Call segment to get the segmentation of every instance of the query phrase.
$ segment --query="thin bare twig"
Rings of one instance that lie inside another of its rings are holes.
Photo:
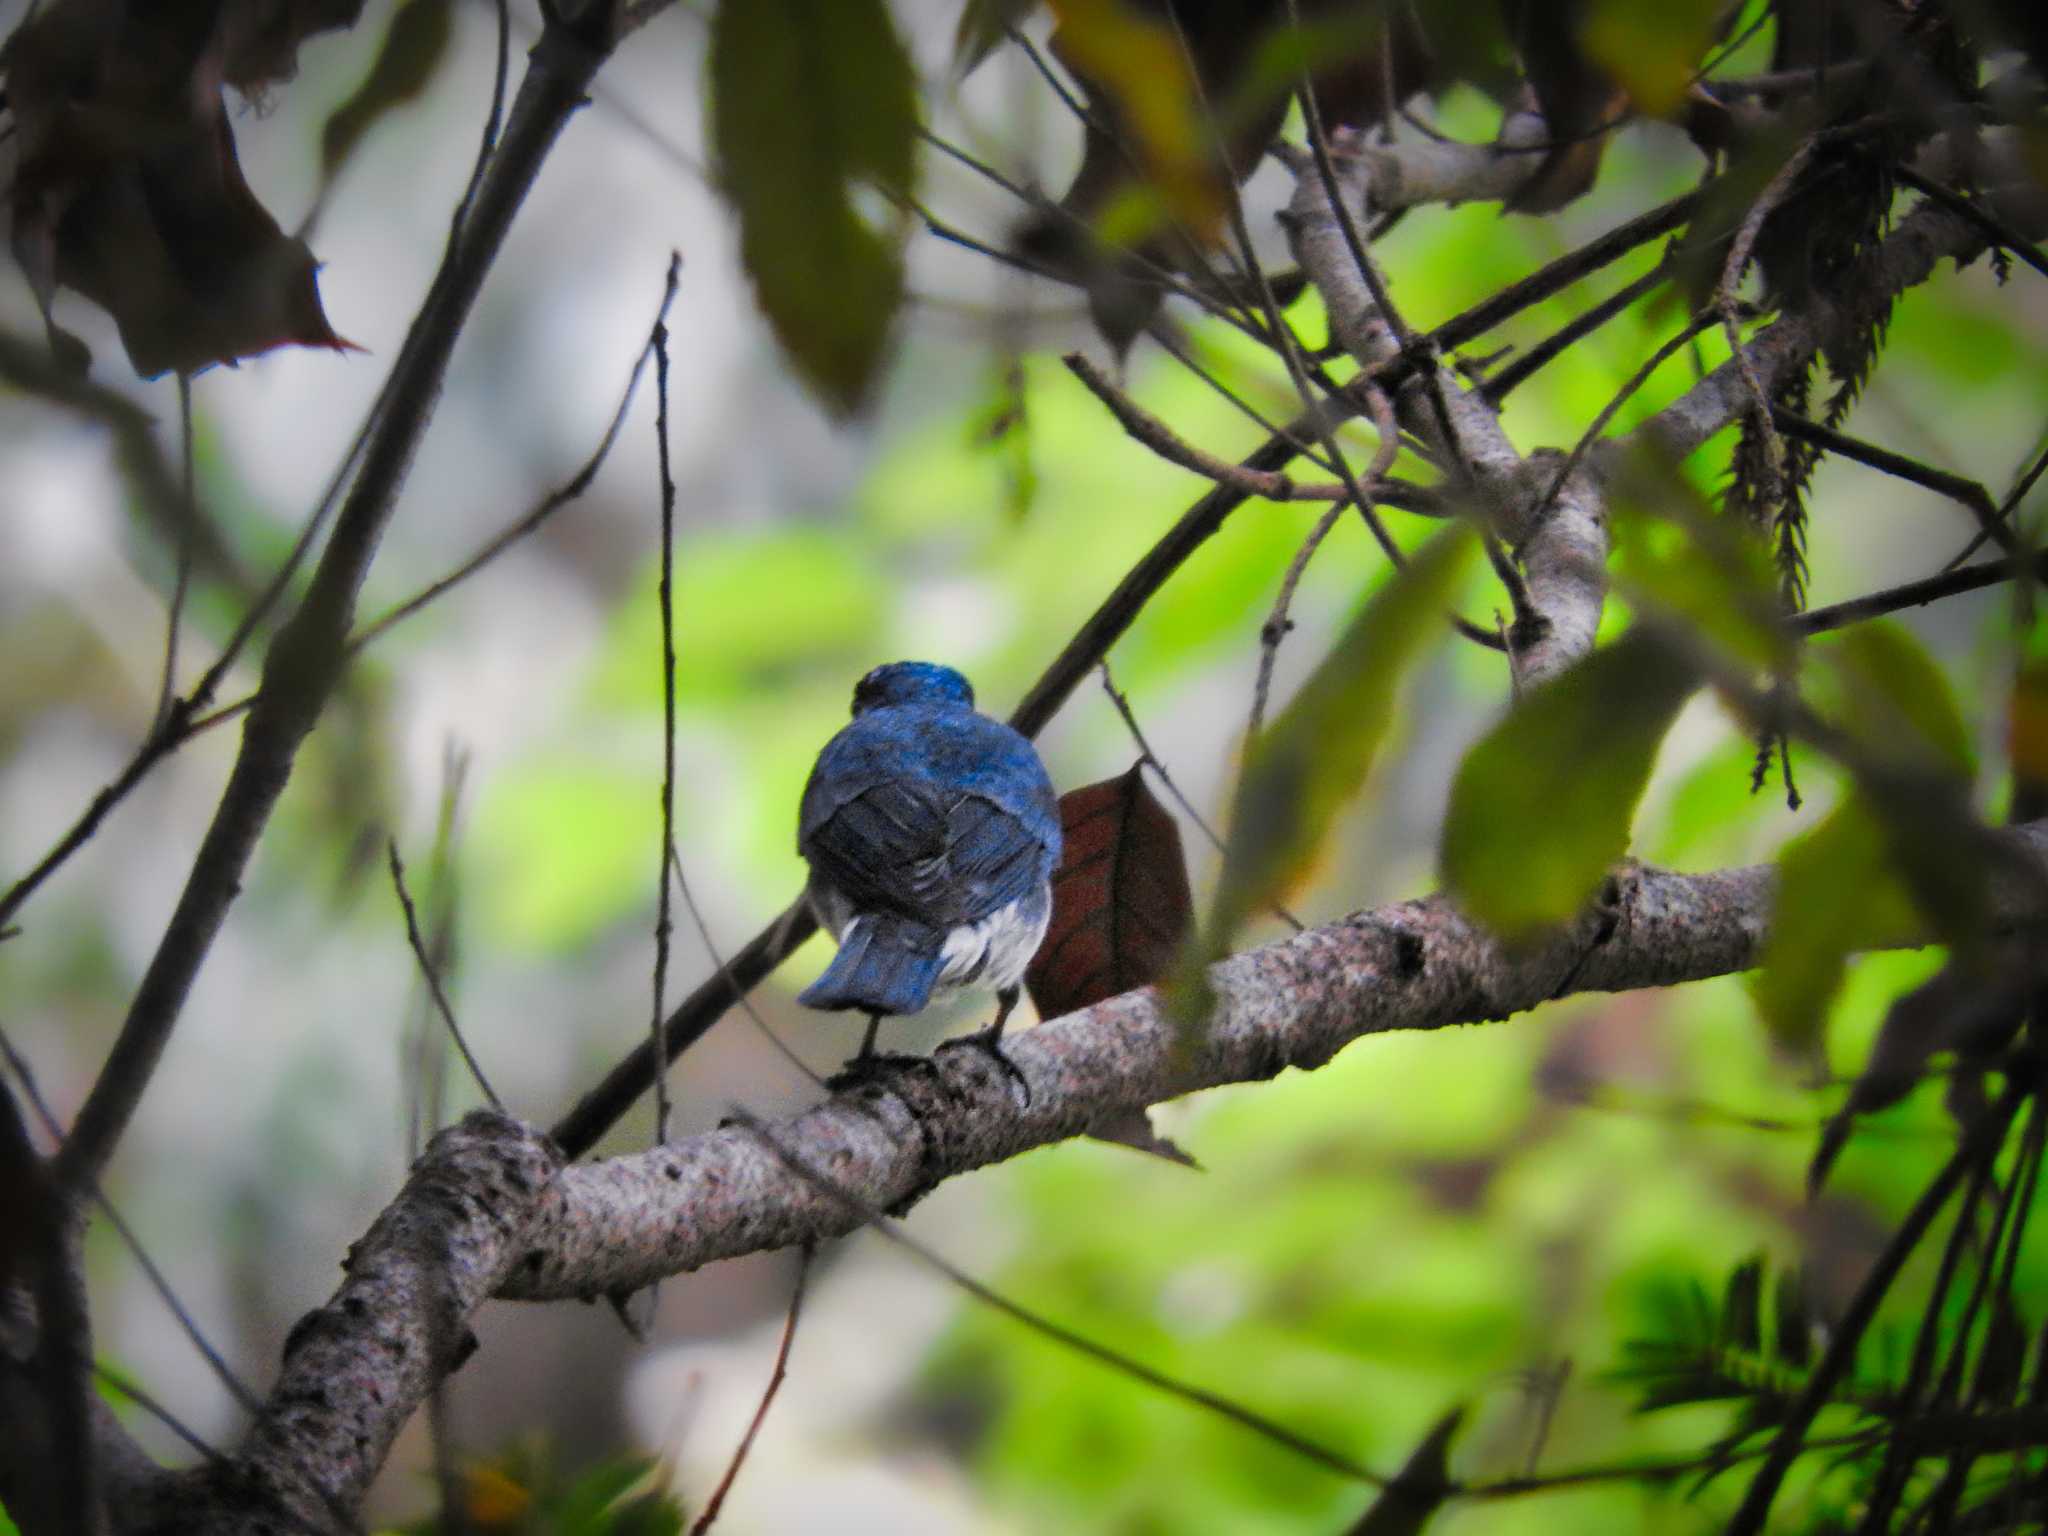
[[[1261,651],[1246,735],[1247,744],[1255,741],[1262,730],[1280,644],[1292,627],[1289,611],[1297,587],[1313,555],[1344,513],[1347,503],[1339,502],[1321,515],[1297,549],[1286,570],[1272,609],[1260,631]]]
[[[184,515],[177,525],[173,587],[167,610],[163,665],[158,696],[151,727],[152,736],[169,728],[177,693],[176,680],[181,626],[192,575],[194,540],[197,532],[198,514],[196,492],[195,449],[191,374],[182,372],[177,375],[182,455],[181,485]]]
[[[659,576],[657,589],[663,693],[663,773],[660,793],[661,839],[657,864],[658,890],[650,1038],[657,1060],[666,1061],[666,991],[672,929],[669,858],[674,845],[676,656],[674,636],[673,578],[676,489],[671,469],[669,431],[669,361],[666,324],[658,320],[651,335],[656,365],[656,424],[659,488]],[[658,1145],[668,1137],[670,1104],[666,1071],[656,1074],[654,1142]]]
[[[786,1376],[788,1362],[804,1299],[807,1279],[814,1255],[814,1245],[806,1243],[801,1248],[789,1307],[771,1373],[760,1401],[720,1480],[690,1530],[689,1536],[703,1536],[711,1529]]]
[[[485,542],[468,560],[353,633],[346,644],[351,656],[359,653],[388,630],[411,617],[484,568],[513,545],[535,532],[563,507],[581,498],[590,488],[621,434],[647,364],[654,357],[653,329],[663,327],[680,287],[681,254],[672,252],[661,299],[648,341],[635,359],[618,404],[597,446],[569,480],[552,490],[518,519]]]
[[[1061,359],[1066,366],[1110,412],[1127,434],[1169,462],[1249,495],[1275,501],[1308,500],[1344,501],[1348,494],[1342,485],[1332,482],[1299,484],[1283,471],[1253,471],[1200,449],[1177,436],[1168,425],[1139,406],[1082,353],[1072,351]]]
[[[95,1362],[92,1372],[100,1382],[132,1401],[209,1462],[219,1462],[222,1458],[222,1452],[194,1430],[157,1398],[130,1378],[103,1363]]]
[[[1661,263],[1587,310],[1477,384],[1480,392],[1489,402],[1497,406],[1513,390],[1572,346],[1609,322],[1662,285],[1671,275],[1667,264]]]
[[[469,766],[469,756],[450,740],[443,746],[440,795],[429,867],[433,894],[438,897],[426,937],[426,949],[436,974],[446,973],[454,963],[456,923],[455,846],[463,791]],[[447,1076],[446,1030],[435,1009],[432,997],[422,988],[408,1031],[409,1059],[404,1070],[406,1092],[407,1164],[419,1159],[430,1137],[445,1124]]]
[[[1781,406],[1773,406],[1772,421],[1785,436],[1808,443],[1885,473],[1929,489],[1965,507],[1979,521],[1981,537],[1994,539],[2009,556],[2017,553],[2017,542],[2010,528],[2003,523],[2001,511],[1981,484],[1815,422]]]
[[[2029,566],[2001,560],[1952,570],[1836,604],[1789,616],[1788,623],[1795,633],[1812,634],[1842,628],[1848,625],[2014,579],[2023,572],[2030,572],[2035,581],[2048,582],[2048,553],[2037,553]]]
[[[1141,761],[1149,766],[1175,801],[1196,825],[1219,855],[1226,850],[1223,840],[1177,785],[1163,762],[1151,746],[1136,718],[1127,696],[1116,687],[1107,657],[1099,665],[1102,685],[1138,749]]]
[[[730,973],[689,883],[677,848],[672,844],[669,850],[669,866],[682,900],[714,969],[713,982]],[[731,1004],[738,1006],[762,1037],[812,1086],[822,1091],[828,1091],[828,1085],[766,1021],[752,1002],[751,997],[735,983],[732,990]]]
[[[1998,525],[2008,527],[2020,504],[2048,468],[2048,446],[2043,446],[2029,466],[2016,480],[2012,489],[1996,509],[1995,517]],[[1953,569],[1959,566],[1987,542],[1990,534],[1986,531],[1980,531],[1953,557],[1945,564],[1944,569]]]
[[[1690,319],[1684,327],[1651,355],[1607,402],[1577,440],[1537,504],[1529,520],[1531,526],[1539,525],[1546,511],[1554,504],[1573,474],[1618,412],[1648,381],[1658,368],[1714,323],[1713,314],[1703,311]]]
[[[1294,595],[1312,557],[1345,509],[1339,504],[1319,519],[1298,549],[1286,571],[1270,615],[1261,629],[1261,653],[1246,737],[1247,745],[1257,740],[1262,729],[1280,645],[1292,626],[1289,613]],[[1379,429],[1380,441],[1364,484],[1374,485],[1389,471],[1400,446],[1391,401],[1377,385],[1368,382],[1353,394],[1364,398]]]
[[[417,912],[405,880],[405,871],[396,840],[387,840],[387,862],[394,889],[402,909],[410,947],[436,1009],[476,1083],[494,1109],[505,1113],[504,1104],[492,1087],[461,1030],[429,953],[418,922]]]

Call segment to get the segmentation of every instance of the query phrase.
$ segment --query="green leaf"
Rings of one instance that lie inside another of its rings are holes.
[[[1765,545],[1707,510],[1702,497],[1670,471],[1633,464],[1617,479],[1612,526],[1616,586],[1637,611],[1682,624],[1743,667],[1776,673],[1785,670],[1793,660],[1792,639],[1781,620],[1776,577]]]
[[[1231,816],[1232,829],[1204,946],[1207,959],[1224,954],[1237,928],[1252,913],[1285,900],[1311,875],[1339,812],[1365,783],[1392,719],[1397,690],[1425,649],[1447,632],[1442,618],[1475,543],[1463,527],[1455,525],[1433,536],[1370,600],[1290,704],[1249,748]]]
[[[1631,823],[1664,735],[1696,684],[1696,675],[1672,644],[1652,630],[1637,629],[1528,694],[1468,752],[1454,779],[1439,858],[1446,887],[1474,918],[1513,940],[1574,918],[1595,894],[1603,878],[1627,850]]]
[[[1855,950],[1912,935],[1923,927],[1894,869],[1884,830],[1863,800],[1852,797],[1811,832],[1787,845],[1779,860],[1779,883],[1772,927],[1754,989],[1758,1006],[1772,1035],[1794,1053],[1817,1057],[1830,1004],[1841,984],[1848,956]]]
[[[1972,736],[1940,667],[1906,628],[1890,620],[1854,625],[1820,650],[1832,659],[1843,693],[1844,723],[1866,746],[1905,767],[1967,779],[1976,772]]]
[[[883,0],[722,0],[713,24],[710,50],[711,136],[723,188],[739,215],[742,260],[777,338],[806,383],[837,413],[851,413],[865,401],[878,371],[903,290],[901,226],[879,231],[863,218],[853,199],[860,189],[900,198],[912,189],[917,111],[915,74]]]
[[[1884,831],[1890,863],[1943,941],[1969,946],[1981,939],[1989,913],[1986,877],[1997,856],[1969,803],[1976,764],[1971,731],[1940,667],[1912,635],[1896,623],[1856,625],[1820,651],[1830,663],[1825,679],[1839,692],[1834,708],[1863,755],[1850,765],[1857,775],[1857,791]]]

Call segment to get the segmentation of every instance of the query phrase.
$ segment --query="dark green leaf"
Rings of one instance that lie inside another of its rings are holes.
[[[422,95],[448,48],[453,7],[450,0],[408,0],[393,15],[376,58],[363,82],[328,118],[322,129],[322,183],[331,180],[378,118]]]
[[[1038,0],[965,0],[956,29],[953,53],[953,74],[955,79],[963,79],[979,67],[1003,40],[1009,28],[1019,24],[1036,6]]]
[[[1911,634],[1895,622],[1879,621],[1852,626],[1820,651],[1832,661],[1842,689],[1846,727],[1870,749],[1910,770],[1947,774],[1966,779],[1975,771],[1975,757],[1971,734],[1941,668]]]
[[[1697,682],[1694,672],[1668,640],[1639,628],[1528,694],[1467,753],[1453,784],[1440,853],[1444,883],[1472,916],[1510,938],[1523,937],[1576,916],[1595,895],[1604,876],[1627,851],[1630,825],[1664,735]]]
[[[1812,1319],[1806,1302],[1804,1281],[1798,1269],[1786,1269],[1779,1273],[1775,1288],[1774,1347],[1776,1356],[1781,1363],[1796,1370],[1805,1370],[1812,1362]]]
[[[1761,1350],[1761,1320],[1760,1304],[1763,1276],[1762,1256],[1754,1256],[1740,1265],[1731,1273],[1724,1294],[1719,1333],[1721,1342],[1750,1352]]]
[[[914,71],[883,0],[723,0],[713,24],[710,54],[712,140],[722,186],[739,214],[742,260],[778,340],[805,381],[837,412],[850,413],[862,404],[874,382],[902,296],[901,229],[874,229],[854,204],[860,189],[900,198],[912,189],[917,112]]]

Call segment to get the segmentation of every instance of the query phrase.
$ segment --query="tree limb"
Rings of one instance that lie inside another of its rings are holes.
[[[1197,1052],[1187,1057],[1154,989],[1131,991],[1006,1041],[1006,1054],[1031,1087],[1028,1103],[981,1053],[962,1049],[889,1071],[773,1127],[779,1153],[736,1124],[640,1153],[574,1166],[539,1132],[483,1111],[437,1137],[396,1200],[353,1251],[336,1297],[301,1322],[287,1346],[284,1374],[242,1450],[224,1466],[195,1471],[177,1530],[253,1532],[285,1510],[310,1524],[360,1498],[402,1426],[439,1377],[462,1359],[469,1316],[487,1296],[538,1301],[620,1294],[723,1258],[842,1235],[860,1225],[848,1204],[791,1170],[784,1153],[825,1174],[862,1206],[902,1210],[947,1178],[1086,1132],[1117,1115],[1201,1089],[1319,1067],[1361,1035],[1502,1020],[1568,993],[1630,991],[1730,974],[1757,964],[1767,928],[1775,871],[1760,865],[1692,876],[1633,867],[1617,871],[1601,907],[1545,944],[1509,951],[1437,896],[1366,911],[1224,961],[1211,971],[1219,1009]],[[1995,875],[1993,913],[2007,931],[2048,922],[2048,821],[1995,833],[2012,866]]]

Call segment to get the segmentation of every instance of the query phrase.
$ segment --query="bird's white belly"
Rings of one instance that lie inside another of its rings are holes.
[[[951,991],[975,983],[1003,991],[1018,984],[1042,940],[1050,917],[1049,903],[1027,897],[1012,903],[973,924],[950,929],[941,952],[942,966],[938,988]]]

